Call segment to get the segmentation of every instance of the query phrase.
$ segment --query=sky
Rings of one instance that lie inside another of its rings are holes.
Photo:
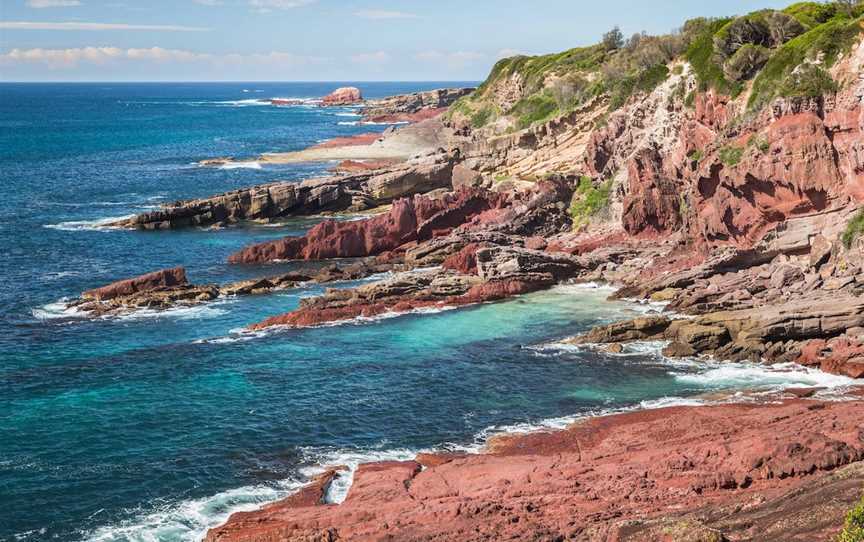
[[[687,18],[743,13],[767,7],[782,7],[792,2],[769,0],[441,0],[137,0],[0,0],[0,81],[482,81],[496,60],[516,54],[543,54],[596,43],[604,32],[618,24],[626,36],[639,31],[665,33],[679,27]]]

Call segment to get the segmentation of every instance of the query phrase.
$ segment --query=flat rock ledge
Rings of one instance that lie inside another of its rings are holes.
[[[206,542],[335,541],[445,541],[549,540],[642,542],[667,541],[828,541],[841,529],[844,516],[859,498],[864,484],[864,439],[858,414],[864,406],[864,401],[833,402],[793,399],[779,403],[676,407],[589,418],[561,431],[494,438],[483,455],[423,454],[412,461],[369,463],[357,468],[346,501],[337,505],[323,503],[327,485],[340,474],[330,470],[299,494],[256,511],[236,513],[223,525],[208,531]]]

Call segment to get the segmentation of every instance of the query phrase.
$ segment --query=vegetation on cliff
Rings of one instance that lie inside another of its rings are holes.
[[[609,112],[624,107],[632,97],[648,94],[669,77],[671,69],[680,69],[680,61],[689,62],[701,92],[711,89],[734,98],[749,89],[748,105],[751,111],[759,110],[778,97],[812,97],[836,92],[839,88],[827,70],[854,44],[864,25],[864,3],[853,0],[835,2],[798,2],[782,10],[765,9],[739,16],[714,19],[698,18],[687,21],[679,30],[667,35],[650,36],[640,32],[625,40],[617,28],[605,34],[601,43],[553,54],[534,56],[521,55],[499,60],[475,93],[458,100],[449,114],[480,128],[496,122],[496,131],[521,130],[594,103],[607,104]],[[682,92],[683,104],[692,104],[692,93],[685,98]],[[593,101],[602,96],[603,102]]]
[[[608,207],[612,184],[611,179],[597,185],[588,177],[582,176],[574,193],[569,210],[569,214],[573,220],[574,228],[579,228],[586,225],[590,222],[591,218],[603,211]]]
[[[850,220],[842,236],[842,242],[847,249],[850,249],[855,240],[864,235],[864,210],[861,210]]]
[[[864,542],[864,496],[858,505],[850,511],[846,518],[843,530],[837,538],[835,542]]]

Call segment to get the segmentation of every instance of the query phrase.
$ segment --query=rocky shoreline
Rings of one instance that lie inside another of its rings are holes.
[[[764,540],[805,541],[828,540],[838,532],[847,511],[859,499],[864,477],[864,438],[856,411],[864,406],[860,397],[848,402],[788,399],[760,404],[731,404],[646,410],[586,419],[566,430],[496,437],[482,454],[421,454],[414,461],[368,463],[357,468],[347,499],[340,504],[325,504],[328,485],[339,476],[338,468],[327,471],[297,495],[257,511],[234,514],[225,525],[209,530],[207,542],[294,540],[616,540],[620,542]]]
[[[617,349],[630,341],[663,340],[665,356],[768,363],[796,363],[854,379],[864,379],[864,77],[864,49],[860,37],[826,73],[836,84],[819,96],[777,96],[761,109],[751,109],[752,80],[734,96],[706,86],[692,63],[677,57],[663,64],[665,79],[616,103],[607,95],[598,95],[556,116],[526,124],[518,104],[535,98],[518,69],[498,69],[471,95],[464,88],[430,97],[398,97],[369,106],[367,114],[390,122],[402,115],[430,116],[406,127],[294,153],[262,156],[262,161],[335,160],[383,160],[368,169],[348,163],[347,173],[296,183],[278,182],[192,201],[180,201],[111,226],[144,229],[227,226],[242,221],[277,221],[287,217],[375,210],[377,214],[353,221],[323,220],[305,234],[248,246],[228,258],[233,265],[262,266],[278,261],[308,262],[358,258],[357,267],[329,274],[359,279],[384,270],[396,272],[381,280],[304,299],[296,310],[248,324],[250,330],[330,324],[353,319],[499,301],[569,281],[600,281],[620,286],[613,298],[664,302],[668,311],[598,327],[563,341],[576,345]],[[257,512],[238,514],[208,535],[208,541],[333,540],[735,540],[822,540],[836,532],[863,479],[864,439],[856,411],[863,404],[860,396],[849,402],[786,400],[781,404],[727,405],[666,409],[592,418],[565,431],[498,440],[481,456],[429,455],[410,462],[363,465],[344,504],[322,505],[322,496],[338,471],[330,471],[296,496]],[[327,282],[327,276],[294,274],[229,286],[190,286],[181,270],[167,270],[85,293],[76,305],[97,315],[149,306],[204,302],[221,295],[263,292],[307,281]]]

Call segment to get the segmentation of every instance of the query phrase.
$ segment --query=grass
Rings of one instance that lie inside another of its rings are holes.
[[[518,130],[525,129],[538,122],[542,122],[550,119],[559,113],[558,105],[554,97],[546,92],[535,94],[522,99],[510,110],[509,114],[516,118],[516,126]]]
[[[834,541],[838,542],[864,542],[864,496],[861,501],[847,514],[843,529]]]
[[[842,241],[845,248],[850,249],[855,240],[864,234],[864,209],[862,209],[850,220],[841,238]]]
[[[574,227],[582,226],[588,223],[591,218],[607,208],[609,204],[609,198],[611,193],[612,181],[608,180],[596,186],[589,177],[582,176],[576,189],[570,206],[569,213],[574,223]]]
[[[743,148],[732,146],[727,146],[720,149],[719,154],[720,161],[725,165],[729,167],[734,167],[740,162],[744,152]]]
[[[692,151],[688,154],[688,159],[689,159],[694,162],[699,162],[703,159],[704,155],[703,151],[697,149]]]
[[[837,13],[836,5],[828,3],[808,2],[799,2],[789,6],[783,10],[783,12],[794,17],[803,25],[807,28],[812,28],[828,21]]]
[[[793,70],[809,59],[815,59],[821,56],[822,68],[827,68],[833,65],[841,53],[847,52],[851,48],[862,29],[859,20],[852,20],[843,15],[837,15],[830,20],[789,41],[778,48],[755,79],[748,105],[753,110],[760,109],[783,92],[795,95],[806,92],[817,92],[824,91],[826,87],[809,87],[799,88],[794,81]]]

